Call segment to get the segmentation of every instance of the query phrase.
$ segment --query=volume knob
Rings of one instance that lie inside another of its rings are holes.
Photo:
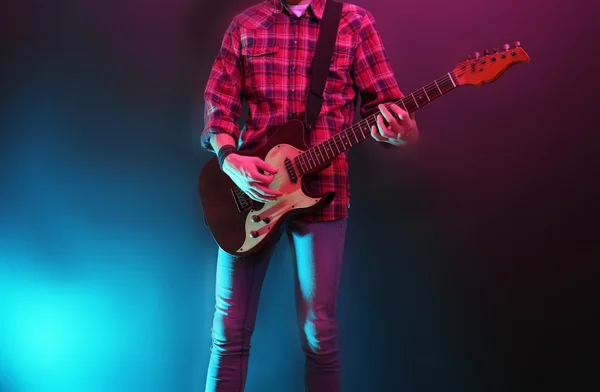
[[[250,234],[251,238],[255,239],[258,238],[259,234],[258,231],[251,231]]]

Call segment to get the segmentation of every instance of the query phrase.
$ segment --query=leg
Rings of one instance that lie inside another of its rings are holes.
[[[254,328],[260,292],[272,252],[268,251],[265,255],[253,258],[236,258],[219,249],[217,263],[216,286],[216,302],[212,332],[212,341],[211,354],[208,371],[206,388],[206,392],[243,392],[245,384],[249,357],[250,341]]]
[[[291,223],[288,232],[294,261],[297,312],[302,345],[305,355],[305,387],[307,392],[341,392],[340,364],[337,333],[336,303],[342,263],[346,224],[346,218],[329,222],[310,222],[300,221]]]

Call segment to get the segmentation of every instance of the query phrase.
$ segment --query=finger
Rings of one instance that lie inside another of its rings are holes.
[[[383,142],[386,141],[386,138],[382,138],[377,128],[377,126],[373,125],[371,128],[371,135],[375,140],[379,142]]]
[[[244,192],[252,199],[252,200],[263,203],[266,203],[270,201],[262,196],[252,189],[249,189]]]
[[[259,158],[257,158],[256,165],[258,168],[264,171],[272,174],[276,174],[279,170],[277,168],[269,164],[263,160]]]
[[[260,183],[268,186],[272,181],[274,177],[271,175],[266,175],[256,171],[257,172],[250,173],[249,179],[248,177],[249,182],[258,183]]]
[[[382,137],[379,133],[379,132],[375,126],[371,126],[371,136],[378,142],[386,143],[391,144],[394,146],[403,146],[405,143],[401,140],[394,138]]]
[[[385,105],[381,104],[380,103],[379,108],[381,113],[387,122],[390,124],[394,121],[397,121],[396,117],[391,114],[391,113]]]
[[[393,104],[392,108],[396,114],[394,115],[383,105],[381,105],[381,110],[384,117],[387,122],[394,133],[396,134],[395,137],[400,134],[404,135],[404,131],[403,127],[405,118],[402,113],[406,113],[401,109],[397,105]]]
[[[283,194],[282,192],[274,189],[272,189],[260,184],[255,184],[252,188],[263,197],[275,199],[278,197],[282,196]]]
[[[263,194],[267,192],[263,190],[253,187],[248,189],[247,194],[254,200],[265,203],[268,202],[277,200],[278,196],[274,196]]]
[[[391,108],[395,115],[398,120],[403,121],[408,117],[408,113],[397,105],[398,104],[393,104],[392,103]],[[413,117],[413,115],[410,116]]]
[[[397,147],[403,147],[407,145],[407,142],[399,139],[396,139],[392,142],[389,143],[392,144]]]
[[[380,114],[377,118],[377,124],[379,131],[380,135],[385,138],[395,138],[397,134],[397,132],[393,132],[393,131],[388,129],[388,128],[385,124],[382,116]]]

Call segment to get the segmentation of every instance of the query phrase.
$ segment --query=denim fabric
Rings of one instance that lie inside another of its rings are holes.
[[[339,392],[341,388],[340,365],[337,332],[336,302],[341,271],[347,217],[339,220],[323,222],[292,221],[285,229],[291,249],[294,269],[297,316],[300,339],[305,356],[305,391],[310,392]],[[260,256],[251,258],[236,258],[219,249],[217,264],[216,287],[216,305],[212,333],[212,346],[206,386],[206,392],[242,392],[246,381],[251,337],[254,329],[261,288],[273,252],[272,248]]]

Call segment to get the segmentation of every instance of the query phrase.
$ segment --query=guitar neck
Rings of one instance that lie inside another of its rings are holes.
[[[372,126],[376,125],[377,112],[319,144],[308,149],[296,157],[297,166],[301,169],[301,174],[307,173],[321,166],[330,162],[339,155],[347,151],[354,146],[367,139],[371,135],[370,131]],[[412,113],[426,105],[430,102],[454,89],[458,86],[458,82],[454,72],[450,72],[445,75],[435,80],[431,83],[417,90],[394,103],[409,113]]]

